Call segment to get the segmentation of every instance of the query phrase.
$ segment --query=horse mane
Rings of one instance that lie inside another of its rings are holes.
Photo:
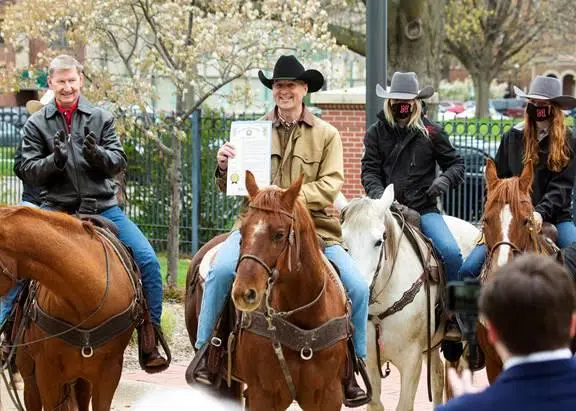
[[[310,253],[309,257],[314,260],[309,262],[311,267],[322,267],[323,265],[313,220],[308,210],[301,200],[297,199],[292,210],[294,215],[294,229],[296,237],[295,239],[296,243],[301,242],[300,251],[306,250]],[[267,188],[259,191],[257,195],[251,200],[250,205],[266,210],[276,215],[281,215],[284,213],[292,214],[281,201],[282,190],[274,188]],[[241,217],[242,223],[249,213],[248,209]]]
[[[516,176],[499,180],[493,188],[489,190],[484,211],[486,215],[486,211],[491,209],[499,204],[509,204],[513,215],[517,215],[519,213],[522,200],[521,196],[522,192],[520,188],[520,178]],[[529,192],[530,194],[531,188]]]
[[[372,221],[375,219],[381,219],[380,212],[375,201],[365,196],[365,197],[352,199],[342,212],[342,220],[345,220],[354,226],[358,226],[359,225],[368,218]],[[384,224],[387,235],[386,242],[387,251],[392,255],[396,255],[398,243],[395,228],[397,223],[391,211],[387,210],[384,217]]]
[[[35,218],[40,218],[63,230],[70,232],[75,232],[79,234],[87,233],[92,237],[97,234],[95,227],[91,222],[78,219],[65,213],[59,212],[54,212],[26,206],[4,206],[0,208],[0,220],[6,218],[17,215]]]

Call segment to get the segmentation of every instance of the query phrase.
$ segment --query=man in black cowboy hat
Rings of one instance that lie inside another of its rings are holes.
[[[272,184],[282,188],[288,188],[293,180],[304,174],[301,198],[306,204],[315,223],[318,235],[325,241],[325,256],[339,268],[342,280],[352,302],[352,321],[354,325],[353,340],[357,357],[366,359],[366,329],[369,291],[353,261],[342,247],[341,229],[338,219],[327,212],[327,207],[332,205],[344,182],[343,169],[343,150],[338,130],[314,115],[304,106],[303,99],[306,94],[320,90],[324,82],[322,74],[315,70],[306,70],[294,56],[281,56],[274,67],[273,77],[269,79],[260,70],[259,78],[266,87],[272,89],[275,107],[264,119],[273,121],[271,176]],[[195,347],[200,350],[208,342],[231,288],[240,251],[240,234],[237,230],[232,232],[219,251],[215,263],[207,275]],[[360,406],[371,400],[357,384],[353,373],[349,373],[344,382],[345,405]],[[217,184],[222,191],[226,191],[226,176],[229,158],[235,156],[235,148],[229,143],[225,143],[217,153],[218,167],[216,171]],[[211,377],[205,363],[206,359],[201,359],[194,376],[197,381],[211,383]]]

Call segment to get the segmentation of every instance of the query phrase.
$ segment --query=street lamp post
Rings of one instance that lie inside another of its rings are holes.
[[[379,83],[386,88],[387,83],[387,0],[367,0],[366,7],[366,39],[367,43],[366,56],[366,128],[376,121],[376,115],[382,107],[383,102],[381,98],[377,97],[375,93],[376,84]]]

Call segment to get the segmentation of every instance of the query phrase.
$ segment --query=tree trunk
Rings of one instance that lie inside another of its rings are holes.
[[[173,131],[171,147],[173,151],[171,162],[169,177],[171,205],[169,223],[167,250],[168,256],[167,279],[167,285],[173,289],[177,284],[179,253],[180,208],[181,202],[180,192],[182,180],[182,167],[181,160],[182,144],[177,134]],[[177,97],[176,113],[182,113],[183,98],[180,93]]]
[[[408,72],[412,71],[417,74],[420,88],[429,85],[433,86],[437,91],[441,79],[442,69],[442,49],[445,36],[444,29],[445,0],[436,0],[432,2],[421,0],[406,0],[398,1],[390,0],[388,10],[388,77],[390,78],[393,72],[398,71]],[[431,110],[435,109],[433,104]]]
[[[490,77],[487,73],[481,72],[471,74],[473,81],[475,90],[476,106],[476,118],[485,118],[489,117],[489,107],[488,103],[490,98]]]

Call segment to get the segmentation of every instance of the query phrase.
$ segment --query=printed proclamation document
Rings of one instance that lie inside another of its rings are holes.
[[[259,187],[270,185],[271,175],[272,121],[234,121],[231,125],[230,143],[234,145],[236,149],[236,156],[229,159],[227,177],[227,195],[232,196],[245,196],[248,194],[245,186],[245,171],[251,171]]]

